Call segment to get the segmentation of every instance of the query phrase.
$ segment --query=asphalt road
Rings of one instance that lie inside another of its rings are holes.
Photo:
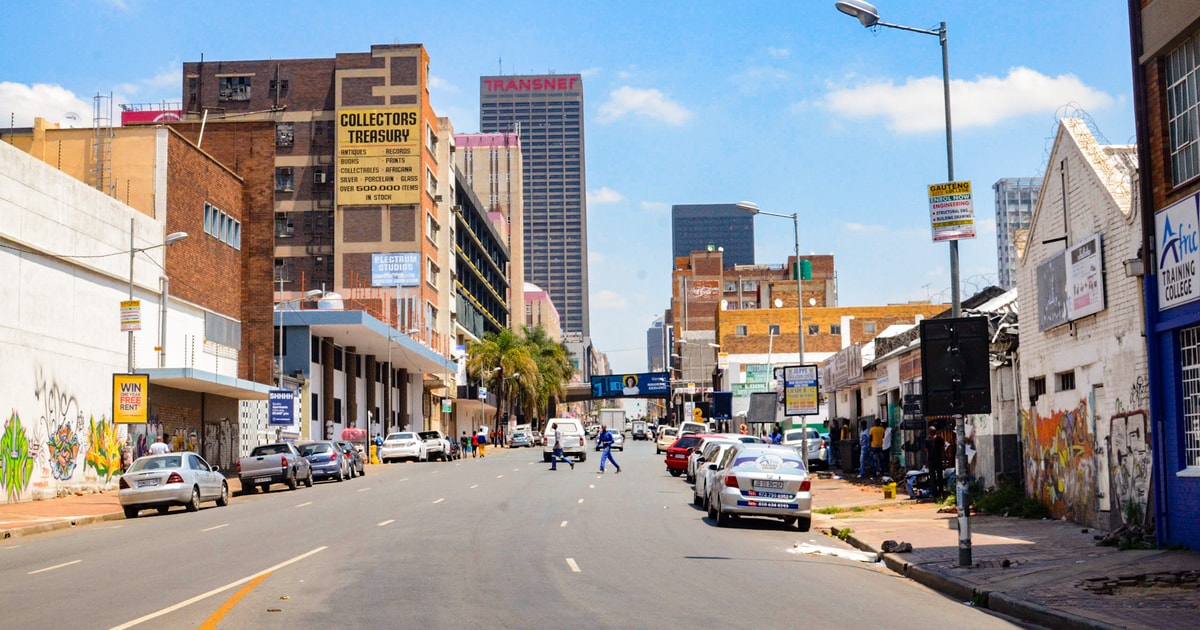
[[[874,565],[837,558],[789,553],[796,542],[841,546],[820,534],[799,532],[777,521],[740,519],[731,528],[718,528],[691,504],[691,486],[667,474],[652,442],[627,442],[627,451],[614,453],[624,473],[597,475],[599,455],[589,450],[588,461],[550,473],[538,449],[489,449],[486,459],[376,466],[367,477],[235,498],[225,509],[207,503],[198,513],[172,512],[63,531],[0,545],[0,628],[198,628],[213,623],[225,628],[641,628],[666,626],[688,628],[880,627],[907,628],[1013,627],[1010,623],[927,590]]]

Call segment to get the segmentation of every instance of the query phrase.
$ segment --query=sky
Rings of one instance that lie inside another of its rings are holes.
[[[618,0],[594,3],[529,0],[442,3],[261,1],[170,3],[145,0],[15,2],[5,10],[6,33],[0,59],[0,126],[29,126],[36,115],[67,126],[90,126],[95,94],[112,94],[114,104],[181,101],[184,61],[325,58],[340,52],[369,52],[372,44],[423,43],[431,58],[431,105],[461,133],[478,132],[479,76],[497,74],[580,73],[584,81],[591,337],[617,373],[646,371],[646,327],[670,305],[671,204],[753,202],[765,211],[799,216],[801,252],[834,255],[839,306],[883,305],[918,300],[950,301],[949,245],[931,241],[927,185],[948,181],[941,56],[938,37],[888,28],[866,29],[827,0],[723,2]],[[1135,142],[1127,7],[1125,2],[878,0],[881,21],[932,30],[947,22],[955,179],[972,181],[977,237],[959,242],[963,299],[997,281],[993,185],[999,178],[1042,176],[1059,118],[1083,115],[1105,143]],[[757,216],[756,263],[783,265],[796,246],[790,219]]]

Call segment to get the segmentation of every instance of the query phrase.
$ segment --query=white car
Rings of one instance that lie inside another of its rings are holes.
[[[418,433],[414,432],[398,432],[388,434],[384,441],[383,445],[379,450],[379,458],[381,462],[386,463],[395,460],[413,459],[419,461],[428,461],[428,454],[426,445]]]
[[[688,456],[687,466],[685,476],[688,483],[695,483],[697,471],[702,461],[713,461],[708,459],[702,460],[703,450],[710,444],[716,442],[731,443],[737,441],[736,439],[714,436],[704,438]]]
[[[543,454],[544,462],[550,463],[554,449],[555,425],[562,434],[563,438],[563,455],[569,457],[573,454],[579,462],[586,461],[585,434],[582,424],[577,418],[552,418],[546,422],[545,441],[543,448]]]
[[[677,437],[677,430],[671,427],[661,426],[658,430],[656,441],[656,454],[660,454],[664,452],[673,444]]]
[[[708,494],[712,484],[712,479],[715,473],[716,464],[733,443],[732,441],[713,441],[703,450],[703,462],[699,464],[695,474],[693,504],[708,509]]]
[[[708,517],[719,527],[729,526],[732,516],[761,516],[782,519],[785,524],[796,526],[801,531],[809,531],[811,524],[811,508],[812,500],[811,481],[800,454],[795,448],[781,445],[736,443],[731,444],[715,465],[708,491]]]
[[[217,467],[211,466],[197,454],[188,452],[144,456],[135,461],[126,473],[120,477],[118,497],[126,518],[136,518],[141,510],[154,508],[162,515],[173,506],[184,506],[188,511],[195,512],[202,501],[215,501],[218,506],[226,506],[229,501],[229,488],[226,480]]]
[[[808,450],[807,465],[809,469],[828,468],[828,453],[827,442],[816,429],[792,428],[783,433],[782,445],[790,446],[800,451],[803,447],[803,439],[806,430],[808,441]]]

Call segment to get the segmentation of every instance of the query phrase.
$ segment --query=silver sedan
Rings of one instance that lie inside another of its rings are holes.
[[[708,515],[719,526],[727,526],[733,516],[761,516],[779,518],[789,525],[796,524],[801,532],[811,528],[811,480],[799,453],[793,448],[780,445],[755,444],[733,443],[722,457],[710,481]]]
[[[229,500],[228,483],[217,467],[211,466],[197,454],[188,452],[161,455],[151,455],[138,458],[119,479],[119,501],[123,508],[126,518],[136,518],[141,510],[154,508],[161,514],[165,513],[173,506],[183,506],[189,511],[197,511],[202,501],[215,501],[218,506],[226,506]]]

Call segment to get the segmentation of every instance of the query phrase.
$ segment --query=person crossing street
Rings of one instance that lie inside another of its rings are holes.
[[[598,434],[597,439],[602,447],[603,451],[601,459],[599,473],[605,473],[605,463],[611,461],[613,466],[617,468],[616,472],[620,473],[621,469],[618,463],[616,462],[611,453],[611,448],[614,441],[613,437],[605,425],[602,425]]]
[[[553,449],[550,470],[557,470],[557,465],[560,461],[568,464],[573,471],[574,464],[570,459],[564,456],[563,449],[563,436],[562,431],[557,428],[557,424],[552,424],[550,427],[553,437],[552,445]]]

